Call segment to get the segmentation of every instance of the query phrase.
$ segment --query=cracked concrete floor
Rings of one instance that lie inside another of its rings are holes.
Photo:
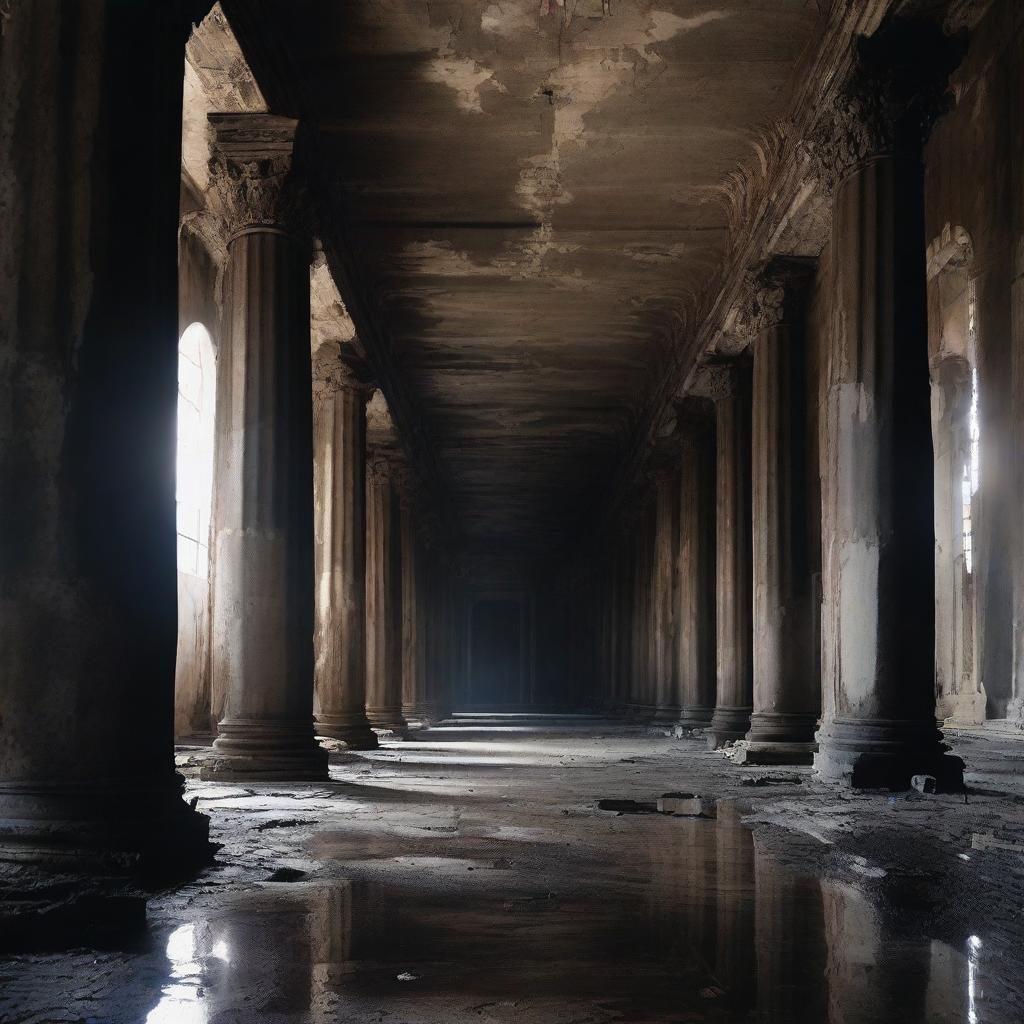
[[[106,949],[0,959],[0,1020],[211,1024],[215,1022],[681,1022],[1016,1022],[1024,1017],[1021,873],[1024,869],[1024,743],[995,736],[957,734],[956,749],[968,760],[970,797],[856,794],[818,785],[808,769],[739,769],[695,740],[672,740],[601,722],[499,725],[486,721],[436,730],[365,755],[334,754],[330,782],[319,786],[188,783],[223,847],[216,865],[186,886],[151,896],[146,933]],[[651,801],[667,791],[693,791],[718,799],[714,819],[599,811],[601,798]],[[187,773],[204,752],[187,749],[178,758]]]

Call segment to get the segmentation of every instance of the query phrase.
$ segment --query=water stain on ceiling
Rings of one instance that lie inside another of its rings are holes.
[[[814,0],[575,0],[295,0],[278,25],[325,148],[331,184],[344,211],[377,327],[388,339],[422,411],[464,532],[479,546],[541,555],[561,543],[608,486],[651,371],[718,273],[729,237],[721,184],[753,152],[762,131],[785,112],[800,57],[812,40],[819,15]]]

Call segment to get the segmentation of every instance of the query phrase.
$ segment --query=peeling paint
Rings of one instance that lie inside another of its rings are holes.
[[[499,93],[503,93],[507,90],[495,77],[493,72],[474,60],[452,54],[443,54],[432,59],[422,72],[425,81],[445,86],[455,92],[457,108],[466,113],[483,113],[482,94],[484,87],[489,85]]]

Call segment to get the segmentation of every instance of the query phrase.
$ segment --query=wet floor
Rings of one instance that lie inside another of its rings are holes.
[[[237,829],[239,842],[227,845],[222,867],[186,890],[154,900],[148,937],[139,952],[75,953],[0,962],[0,1020],[144,1021],[148,1024],[329,1021],[417,1022],[746,1022],[990,1024],[1020,1019],[1000,996],[1001,957],[990,956],[984,935],[966,935],[960,943],[937,942],[906,913],[893,916],[853,878],[824,880],[780,862],[778,833],[770,844],[742,824],[742,804],[722,800],[713,819],[601,812],[586,793],[611,781],[600,756],[565,755],[557,737],[512,739],[503,733],[500,743],[406,746],[334,773],[377,773],[372,785],[348,782],[317,788],[198,787],[224,836]],[[267,850],[293,881],[264,882]]]

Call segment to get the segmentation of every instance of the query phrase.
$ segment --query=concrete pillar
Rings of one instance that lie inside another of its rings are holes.
[[[680,505],[676,597],[676,659],[681,712],[679,723],[683,729],[704,729],[710,724],[716,703],[715,526],[715,443],[713,411],[706,400],[688,399],[679,409],[684,432],[680,449],[679,500]]]
[[[174,438],[177,367],[177,238],[183,57],[189,26],[176,5],[18,3],[4,7],[0,65],[0,180],[4,181],[0,260],[0,504],[3,522],[0,561],[0,860],[106,874],[139,868],[184,871],[210,858],[206,818],[187,807],[173,766],[172,725],[176,640]]]
[[[811,764],[814,748],[813,737],[820,709],[820,680],[816,676],[808,522],[806,353],[804,336],[805,298],[814,263],[805,260],[775,259],[754,278],[746,312],[753,330],[752,449],[753,655],[753,712],[749,732],[737,751],[734,763]]]
[[[744,363],[712,367],[704,373],[703,394],[715,400],[716,432],[716,706],[709,729],[710,748],[743,738],[749,728],[752,705],[752,564],[751,533],[751,414],[749,369]]]
[[[654,525],[654,543],[652,563],[652,617],[655,720],[675,722],[680,714],[676,681],[675,650],[675,567],[677,552],[678,516],[678,468],[673,466],[663,466],[655,474]]]
[[[373,729],[402,737],[406,734],[407,724],[402,713],[402,594],[400,548],[400,510],[394,482],[394,458],[378,454],[371,457],[367,509],[367,560],[366,564],[367,634],[367,715]]]
[[[310,245],[301,227],[299,188],[290,172],[296,121],[268,114],[210,114],[216,165],[214,181],[230,214],[223,334],[218,359],[217,443],[214,504],[213,687],[225,693],[225,711],[214,746],[218,759],[203,775],[298,780],[327,778],[327,755],[314,740],[312,711],[314,599],[312,441],[309,287]]]
[[[857,787],[908,787],[912,773],[936,774],[950,787],[962,786],[962,761],[944,757],[935,718],[933,465],[927,342],[920,109],[911,102],[902,121],[898,99],[887,94],[887,55],[868,49],[815,140],[819,161],[835,182],[832,239],[835,273],[823,452],[823,712],[815,767],[827,778],[847,780]],[[901,60],[913,49],[920,64],[898,70],[918,81],[924,69],[930,37],[927,33],[900,40],[871,41]]]
[[[366,425],[365,408],[369,388],[343,359],[339,345],[324,345],[318,350],[314,368],[313,402],[316,623],[314,638],[316,732],[343,741],[352,749],[374,749],[378,743],[366,717],[365,528]]]

